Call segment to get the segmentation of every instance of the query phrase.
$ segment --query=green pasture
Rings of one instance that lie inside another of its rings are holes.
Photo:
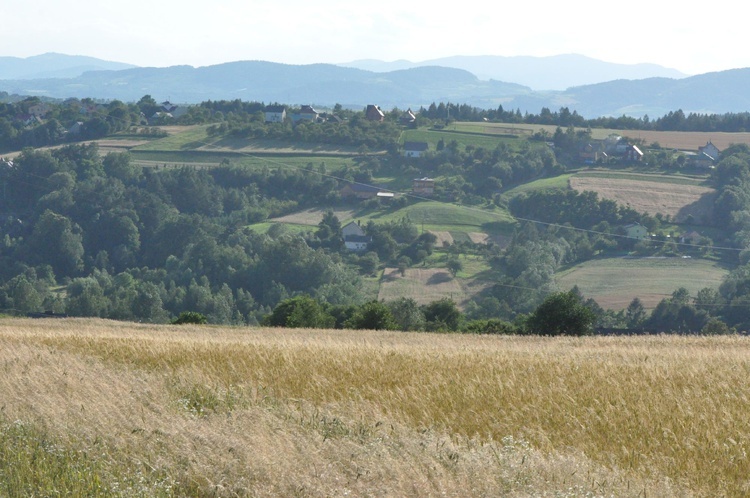
[[[564,190],[569,189],[569,181],[573,174],[565,174],[554,177],[538,179],[512,188],[503,193],[504,197],[509,199],[524,193],[535,191]]]
[[[474,207],[464,206],[434,201],[428,201],[413,204],[397,210],[376,211],[366,212],[354,217],[363,222],[372,221],[376,223],[383,223],[398,220],[407,216],[420,230],[447,231],[452,233],[481,232],[493,234],[510,234],[515,226],[515,221],[506,210],[498,210],[490,211]]]
[[[211,144],[215,139],[208,136],[207,130],[208,126],[204,125],[202,126],[193,126],[187,127],[179,132],[165,137],[154,140],[134,148],[133,151],[180,151],[196,149]]]

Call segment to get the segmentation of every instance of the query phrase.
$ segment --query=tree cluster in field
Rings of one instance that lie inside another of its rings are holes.
[[[392,301],[370,301],[360,305],[332,306],[320,303],[309,296],[303,295],[284,300],[264,319],[263,325],[290,328],[335,328],[381,330],[452,332],[486,334],[593,335],[595,314],[575,292],[559,292],[551,295],[530,315],[521,317],[513,323],[496,318],[468,320],[452,300],[445,298],[421,305],[411,298],[402,298]]]

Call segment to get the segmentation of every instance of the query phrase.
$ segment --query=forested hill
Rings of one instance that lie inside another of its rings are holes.
[[[145,94],[168,96],[171,101],[181,103],[196,103],[208,100],[243,100],[332,106],[336,104],[358,109],[372,103],[385,108],[418,108],[439,101],[466,104],[486,109],[504,108],[536,113],[543,107],[555,109],[565,106],[588,119],[603,116],[659,116],[680,108],[686,113],[716,113],[745,112],[750,106],[750,98],[745,90],[750,87],[750,69],[739,69],[705,74],[681,79],[653,78],[638,80],[619,80],[592,85],[573,87],[563,91],[534,92],[529,87],[502,80],[482,80],[466,70],[435,66],[421,67],[380,73],[326,64],[290,65],[259,61],[243,61],[203,67],[179,66],[164,68],[136,68],[114,71],[92,71],[73,78],[19,79],[0,79],[0,90],[10,94],[43,96],[62,99],[71,97],[135,101]]]
[[[15,80],[0,81],[0,91],[22,95],[37,95],[59,98],[73,97],[135,101],[145,94],[166,95],[174,102],[195,103],[207,100],[231,100],[238,99],[250,101],[312,103],[323,105],[338,103],[358,108],[374,103],[384,108],[416,106],[434,101],[463,101],[490,102],[498,98],[507,98],[529,92],[528,88],[516,84],[497,82],[483,82],[467,71],[441,67],[425,67],[392,72],[383,74],[326,64],[290,65],[259,61],[243,61],[196,68],[189,66],[177,66],[165,68],[137,68],[119,71],[93,71],[71,79]]]
[[[73,78],[79,76],[88,71],[105,70],[121,70],[136,67],[130,64],[107,61],[91,57],[67,55],[56,53],[47,53],[25,58],[3,56],[5,57],[0,57],[0,79],[22,79],[59,78]]]

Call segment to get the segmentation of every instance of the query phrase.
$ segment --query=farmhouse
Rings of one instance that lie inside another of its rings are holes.
[[[406,126],[414,125],[416,122],[416,117],[409,107],[407,111],[402,114],[399,118],[399,124]]]
[[[311,105],[303,105],[300,110],[292,115],[292,120],[294,124],[304,121],[315,122],[318,120],[319,114]]]
[[[417,158],[422,156],[426,152],[428,148],[428,142],[423,142],[407,141],[404,145],[404,157],[410,157]]]
[[[31,106],[28,110],[29,114],[36,117],[43,118],[51,111],[51,106],[46,103],[41,103]]]
[[[623,160],[627,162],[638,162],[642,161],[644,154],[636,145],[628,144],[622,157]]]
[[[607,158],[607,154],[602,149],[602,143],[591,142],[583,145],[579,151],[579,159],[586,164],[593,164],[599,161]]]
[[[344,240],[345,246],[348,250],[358,252],[365,251],[372,240],[372,237],[366,235],[359,223],[353,221],[342,228],[342,236]]]
[[[627,237],[642,240],[648,238],[648,230],[642,225],[638,223],[634,223],[623,226],[623,228]]]
[[[412,191],[414,194],[425,195],[430,195],[434,194],[435,180],[427,177],[422,177],[424,178],[414,179],[412,186]]]
[[[383,122],[385,116],[382,110],[376,105],[368,105],[365,112],[365,119],[372,121],[376,121]]]
[[[265,121],[267,123],[281,123],[285,120],[286,116],[286,110],[285,106],[281,105],[273,105],[271,106],[267,106],[264,111]]]
[[[715,163],[720,159],[720,151],[710,140],[706,145],[698,148],[698,153],[692,157],[692,164],[697,167],[710,169],[715,167]]]
[[[720,157],[720,150],[709,140],[706,145],[698,148],[698,152],[704,154],[708,156],[715,161],[718,161]]]
[[[179,106],[168,101],[166,101],[160,104],[160,109],[149,118],[149,122],[152,123],[163,120],[176,119],[187,113],[189,107],[185,106]]]
[[[71,135],[77,135],[81,134],[83,127],[84,123],[80,121],[77,121],[72,125],[68,128],[67,132]]]

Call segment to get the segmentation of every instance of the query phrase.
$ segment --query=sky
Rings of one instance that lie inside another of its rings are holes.
[[[544,56],[574,53],[609,62],[629,64],[655,63],[690,75],[750,66],[750,51],[744,46],[748,7],[741,3],[717,0],[695,9],[666,2],[635,0],[629,2],[561,1],[540,0],[505,3],[473,0],[445,3],[421,0],[317,0],[126,0],[78,0],[69,3],[58,0],[1,0],[0,56],[27,57],[49,52],[86,56],[143,66],[163,67],[184,64],[196,67],[243,60],[260,60],[292,64],[341,63],[362,59],[422,61],[455,55]]]

